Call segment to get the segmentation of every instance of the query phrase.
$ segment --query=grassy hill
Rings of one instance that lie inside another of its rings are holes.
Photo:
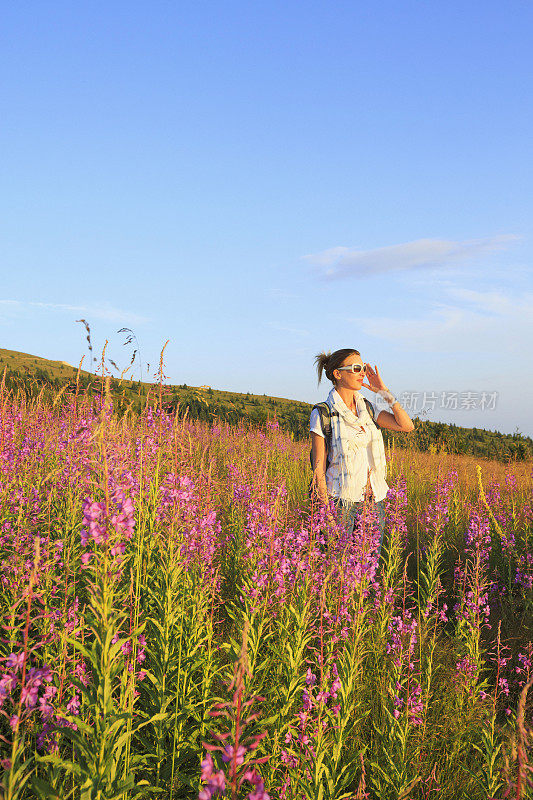
[[[165,408],[181,414],[186,413],[192,418],[214,422],[220,420],[235,424],[263,425],[276,420],[280,427],[299,439],[308,438],[308,424],[311,405],[304,402],[264,395],[247,394],[214,389],[208,386],[192,387],[184,385],[162,385],[160,398]],[[467,453],[477,457],[494,458],[504,461],[511,459],[524,460],[533,458],[533,440],[520,434],[507,434],[476,428],[467,428],[415,418],[415,431],[407,437],[384,431],[384,439],[400,447],[411,447],[422,451],[458,453]],[[80,369],[61,361],[53,361],[22,352],[0,349],[0,376],[5,372],[5,382],[7,389],[20,390],[33,397],[42,391],[51,396],[62,390],[65,395],[75,390],[93,393],[102,391],[102,377]],[[150,397],[159,399],[160,388],[158,384],[120,379],[118,371],[113,375],[111,364],[106,368],[115,407],[120,413],[128,408],[139,412]]]
[[[10,372],[28,376],[34,376],[40,371],[44,371],[52,378],[71,378],[76,376],[77,368],[62,361],[53,361],[29,354],[0,348],[0,372],[3,372],[5,367]]]

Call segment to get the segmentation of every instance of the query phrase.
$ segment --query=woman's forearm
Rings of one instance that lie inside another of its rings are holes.
[[[409,415],[408,414],[398,401],[395,401],[393,405],[391,406],[391,410],[398,425],[401,426],[402,430],[406,432],[410,432],[414,430],[414,425]]]
[[[328,500],[328,496],[326,482],[325,473],[320,467],[316,467],[313,473],[313,486],[319,498],[322,503],[327,504]]]

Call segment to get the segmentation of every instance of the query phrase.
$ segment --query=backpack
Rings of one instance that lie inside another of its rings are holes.
[[[315,405],[312,410],[317,409],[319,413],[320,422],[322,431],[324,434],[326,449],[326,469],[328,465],[330,445],[332,431],[331,424],[331,416],[338,416],[338,412],[334,411],[331,411],[329,404],[324,401]],[[374,425],[376,425],[374,410],[373,406],[367,398],[363,398],[369,414]],[[313,469],[312,452],[311,448],[310,455],[311,470]]]

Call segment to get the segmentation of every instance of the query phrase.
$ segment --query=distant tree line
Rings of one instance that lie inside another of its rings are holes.
[[[415,430],[410,436],[414,447],[421,451],[443,451],[456,454],[465,454],[504,461],[513,460],[528,460],[533,458],[533,440],[529,437],[524,436],[517,431],[513,434],[506,434],[475,428],[465,428],[450,424],[425,420],[414,418]],[[384,438],[388,441],[394,441],[396,446],[401,447],[406,438],[393,432],[384,431]]]
[[[287,432],[296,440],[309,439],[309,419],[311,404],[269,397],[218,391],[210,388],[199,390],[183,384],[179,386],[163,387],[163,406],[168,413],[176,413],[181,417],[187,414],[190,419],[214,423],[221,421],[234,425],[245,422],[251,426],[264,426],[275,417],[281,429]],[[408,436],[383,430],[384,440],[396,447],[412,447],[420,451],[446,452],[500,460],[527,460],[533,458],[533,440],[518,432],[507,434],[476,428],[464,428],[451,424],[414,418],[415,430]],[[6,370],[5,385],[8,390],[23,390],[30,398],[41,394],[52,397],[66,387],[65,398],[76,389],[76,379],[52,376],[45,370],[37,366],[30,373],[13,370]],[[123,413],[127,408],[139,414],[150,392],[155,402],[159,400],[159,387],[136,381],[121,381],[111,376],[109,386],[117,413]],[[103,379],[91,374],[79,373],[78,392],[92,394],[101,393]]]
[[[446,423],[428,421],[415,417],[415,429],[410,436],[383,430],[384,442],[393,443],[395,447],[411,447],[420,451],[444,452],[455,454],[464,454],[505,461],[510,460],[527,460],[533,458],[533,440],[519,433],[508,434],[476,428],[466,428]],[[174,396],[170,406],[175,408],[179,405],[178,413],[183,414],[188,407],[188,416],[192,419],[199,419],[209,422],[220,419],[232,424],[246,420],[255,425],[265,425],[269,419],[273,419],[273,411],[268,397],[264,403],[258,398],[248,400],[246,409],[241,405],[234,404],[234,408],[229,408],[224,402],[209,398],[208,403],[191,395],[187,398]],[[287,431],[297,440],[309,439],[309,418],[312,406],[302,403],[295,403],[293,407],[287,402],[274,407],[275,415],[281,429]]]

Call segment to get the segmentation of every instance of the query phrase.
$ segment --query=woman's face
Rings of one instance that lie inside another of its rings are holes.
[[[338,369],[333,371],[333,375],[336,379],[336,388],[343,388],[350,389],[357,392],[361,387],[365,378],[365,370],[355,373],[350,370]],[[349,356],[342,362],[341,367],[346,367],[355,364],[364,365],[360,355],[354,353]]]

